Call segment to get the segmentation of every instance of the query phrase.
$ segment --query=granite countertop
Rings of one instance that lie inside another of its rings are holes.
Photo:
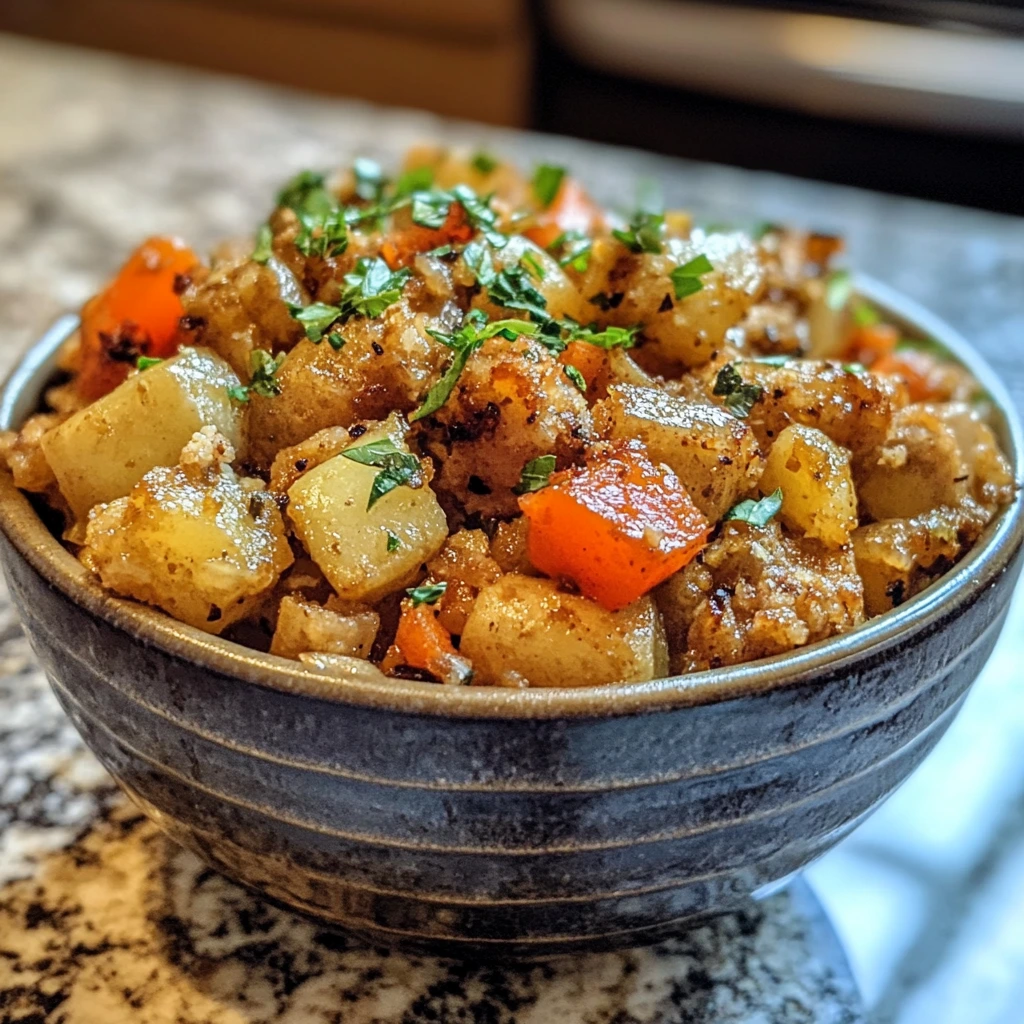
[[[855,1022],[863,1019],[842,952],[805,884],[650,951],[583,957],[512,969],[406,957],[368,949],[259,901],[165,840],[122,799],[59,710],[0,589],[0,1021],[41,1023],[260,1024],[483,1021],[498,1024],[615,1024]],[[669,204],[694,208],[709,219],[790,220],[847,234],[854,263],[944,315],[984,350],[1024,406],[1024,222],[1011,218],[574,142],[443,122],[424,114],[390,111],[0,36],[0,371],[58,315],[81,304],[143,234],[174,231],[201,247],[258,223],[277,184],[294,168],[342,164],[358,151],[387,159],[412,142],[436,137],[575,164],[599,198],[628,197],[638,176],[658,178]],[[957,722],[920,771],[879,813],[810,871],[811,884],[830,913],[866,1000],[878,1021],[1012,1024],[1024,1002],[1024,801],[1024,700],[1014,692],[1024,645],[1024,605],[1019,594],[998,649]]]

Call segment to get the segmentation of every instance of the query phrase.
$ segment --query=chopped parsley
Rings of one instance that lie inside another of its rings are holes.
[[[861,327],[869,327],[878,325],[882,320],[881,316],[875,308],[865,301],[860,300],[853,303],[851,311],[852,318],[856,326]]]
[[[604,349],[623,348],[632,348],[636,342],[636,336],[642,328],[642,324],[628,327],[611,326],[601,329],[592,324],[588,326],[576,325],[570,325],[566,341],[582,341]]]
[[[592,251],[592,239],[584,233],[576,230],[568,230],[559,235],[546,249],[555,256],[561,266],[583,274],[588,269]]]
[[[517,494],[524,494],[537,491],[548,486],[551,474],[555,471],[556,458],[552,453],[529,460],[522,469],[520,480],[513,490]]]
[[[345,212],[339,208],[321,213],[299,213],[300,230],[295,239],[296,248],[305,256],[334,257],[343,253],[347,247],[348,242]]]
[[[729,363],[718,372],[713,390],[715,396],[723,397],[725,408],[738,418],[746,418],[750,413],[754,404],[763,397],[763,389],[760,385],[746,383],[733,364]]]
[[[390,438],[384,438],[360,446],[347,448],[341,454],[352,461],[379,469],[372,484],[367,505],[367,511],[382,497],[400,485],[418,486],[422,481],[422,469],[418,459],[412,454],[397,447]]]
[[[411,217],[415,224],[433,229],[438,229],[443,226],[448,217],[452,202],[452,197],[449,193],[441,191],[417,191],[412,194]]]
[[[316,302],[304,307],[293,304],[287,304],[291,316],[302,324],[305,330],[306,337],[313,342],[319,344],[334,323],[339,319],[342,311],[339,307],[320,302]]]
[[[227,388],[227,393],[232,400],[243,403],[248,402],[252,394],[267,398],[273,397],[281,393],[281,384],[276,375],[285,359],[285,353],[280,353],[275,357],[268,350],[256,349],[250,355],[251,378],[248,385],[238,385]]]
[[[389,530],[386,530],[387,540],[386,549],[388,553],[392,553],[398,550],[401,545],[399,537]]]
[[[825,298],[828,308],[834,311],[840,311],[845,308],[853,292],[853,280],[851,272],[845,269],[840,269],[832,272],[825,278]]]
[[[862,364],[858,362],[853,362],[851,363],[841,363],[843,371],[855,375],[862,375],[867,372],[867,368]]]
[[[636,213],[626,229],[616,229],[611,232],[613,236],[634,253],[660,253],[662,249],[662,242],[664,231],[664,216],[660,213],[640,210]]]
[[[524,268],[520,266],[506,267],[496,274],[488,289],[489,296],[495,303],[508,309],[515,309],[527,312],[536,322],[545,322],[551,319],[546,310],[546,298],[534,286]]]
[[[684,264],[676,267],[670,272],[669,276],[672,282],[676,299],[682,299],[702,290],[704,284],[700,279],[701,275],[711,272],[714,268],[706,255],[700,254]]]
[[[783,493],[780,487],[772,493],[758,500],[748,499],[741,502],[728,511],[724,517],[724,521],[742,521],[754,526],[763,527],[776,515],[783,505]]]
[[[458,184],[451,189],[451,196],[462,205],[471,224],[475,229],[481,231],[492,245],[497,248],[502,248],[508,241],[508,237],[496,229],[497,214],[490,206],[489,197],[481,198],[468,185]]]
[[[273,237],[270,225],[265,223],[258,228],[254,250],[251,255],[251,259],[257,263],[265,265],[273,254],[272,245],[272,241]]]
[[[499,163],[496,157],[485,151],[479,150],[473,156],[470,161],[472,168],[482,174],[490,174],[498,167]]]
[[[566,173],[565,168],[555,165],[541,164],[536,167],[532,181],[533,195],[544,210],[549,207],[556,197]]]
[[[524,334],[529,335],[536,334],[539,328],[529,322],[515,319],[506,319],[488,322],[484,311],[476,309],[468,313],[461,328],[452,334],[448,334],[428,328],[428,332],[438,341],[454,351],[452,361],[444,374],[429,390],[422,404],[410,417],[410,421],[415,422],[432,414],[442,407],[449,397],[470,357],[489,338],[500,336],[510,340]]]
[[[545,271],[536,254],[527,250],[522,256],[519,263],[526,268],[537,281],[543,280],[545,276]]]
[[[157,357],[139,356],[136,362],[136,367],[139,371],[143,371],[164,361],[162,358]]]
[[[326,188],[324,175],[304,169],[296,175],[280,190],[277,199],[277,206],[290,208],[298,214],[321,215],[337,207],[337,202]]]
[[[379,164],[371,159],[361,157],[354,160],[353,167],[353,172],[355,180],[355,190],[358,197],[363,200],[372,203],[377,203],[381,201],[386,186],[388,182]]]
[[[579,391],[586,392],[587,388],[587,383],[582,373],[574,366],[568,363],[563,366],[563,370],[565,374]]]
[[[471,242],[465,246],[462,252],[462,257],[465,264],[473,273],[477,282],[481,287],[488,288],[493,284],[497,274],[493,262],[490,249],[483,242]]]
[[[446,580],[434,583],[428,583],[412,588],[407,588],[406,592],[411,599],[414,608],[424,604],[433,606],[445,593],[448,586]]]
[[[333,330],[325,337],[331,347],[336,351],[340,351],[346,343],[346,340],[342,334],[337,330]]]
[[[433,169],[427,166],[423,166],[411,169],[401,174],[395,183],[395,195],[401,197],[417,192],[432,189],[434,182],[434,174]]]

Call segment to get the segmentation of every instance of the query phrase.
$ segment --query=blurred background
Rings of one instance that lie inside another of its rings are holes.
[[[528,127],[696,158],[1008,212],[1024,213],[1024,0],[752,0],[699,3],[680,0],[208,0],[2,0],[0,29],[226,71],[312,89],[513,127]]]

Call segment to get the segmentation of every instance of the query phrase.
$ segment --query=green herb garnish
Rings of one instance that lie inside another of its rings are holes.
[[[604,349],[623,348],[631,348],[636,342],[636,336],[642,328],[642,324],[628,327],[612,326],[600,329],[596,325],[592,324],[588,326],[576,325],[569,326],[566,341],[582,341]]]
[[[484,242],[471,242],[465,246],[462,252],[462,258],[467,267],[473,272],[477,282],[482,287],[488,288],[494,282],[497,272],[494,266],[490,250]]]
[[[251,259],[257,263],[265,265],[273,254],[272,245],[272,241],[273,237],[270,225],[265,223],[261,225],[257,232],[254,250],[251,255]]]
[[[371,159],[361,157],[354,160],[353,167],[353,172],[355,180],[355,190],[358,197],[368,202],[375,203],[382,199],[387,180],[379,164]]]
[[[346,339],[344,337],[339,331],[333,330],[327,335],[326,339],[331,347],[336,351],[340,351],[346,343]]]
[[[447,581],[423,584],[413,588],[409,588],[405,591],[411,599],[414,608],[422,604],[433,605],[445,594],[447,587]]]
[[[772,493],[756,501],[751,499],[744,500],[728,511],[724,517],[724,521],[742,521],[754,526],[763,527],[775,516],[782,507],[783,499],[783,493],[780,487]]]
[[[143,371],[164,361],[161,357],[157,357],[139,356],[136,362],[136,367],[139,371]]]
[[[467,314],[463,325],[458,331],[448,334],[428,328],[428,333],[438,341],[454,351],[452,361],[445,373],[429,390],[422,404],[410,417],[410,421],[415,422],[432,414],[442,407],[449,397],[470,357],[487,339],[499,336],[512,340],[521,335],[532,335],[538,332],[537,326],[526,321],[511,319],[506,319],[488,322],[484,311],[474,309]]]
[[[395,183],[395,195],[399,197],[409,195],[415,192],[432,189],[434,182],[434,170],[426,165],[404,172]]]
[[[762,398],[764,392],[760,385],[746,383],[736,369],[734,364],[730,363],[723,367],[717,375],[712,394],[724,398],[724,406],[737,418],[746,418],[750,413],[754,404]]]
[[[320,302],[316,302],[304,307],[289,303],[288,308],[290,315],[302,324],[307,338],[318,345],[330,328],[341,316],[342,311],[339,307]]]
[[[839,311],[845,308],[852,294],[853,288],[853,278],[851,272],[846,269],[840,269],[832,272],[825,278],[825,298],[828,308],[834,311]]]
[[[412,194],[411,217],[415,224],[433,229],[438,229],[443,226],[449,214],[453,199],[449,193],[441,191],[419,191]]]
[[[401,540],[391,531],[386,529],[387,541],[386,549],[388,553],[394,553],[401,545]]]
[[[517,494],[522,494],[534,492],[546,487],[549,483],[551,474],[555,471],[556,457],[552,454],[547,454],[533,459],[527,462],[521,472],[520,482],[512,489]]]
[[[611,232],[613,236],[634,253],[660,253],[662,249],[662,242],[664,231],[664,214],[647,211],[639,211],[634,216],[625,230],[616,229]]]
[[[857,327],[868,327],[878,325],[881,321],[881,317],[877,310],[868,303],[861,300],[853,303],[851,310],[852,319]]]
[[[532,187],[534,195],[541,207],[546,209],[553,203],[566,173],[565,168],[555,165],[541,164],[536,167],[532,181]]]
[[[564,364],[563,369],[565,374],[579,391],[585,393],[587,389],[587,384],[583,375],[579,369],[571,364]]]
[[[521,265],[527,269],[536,280],[540,281],[544,279],[545,275],[545,271],[536,254],[532,252],[526,251],[522,256],[520,260]]]
[[[588,269],[592,251],[592,239],[584,233],[576,230],[568,230],[559,235],[547,248],[549,252],[556,256],[560,266],[583,273]]]
[[[470,161],[471,165],[474,169],[482,174],[489,174],[495,170],[499,164],[497,158],[483,150],[475,152]]]
[[[285,359],[285,353],[280,353],[275,357],[268,350],[256,349],[250,355],[251,378],[248,385],[238,385],[227,388],[229,398],[242,403],[248,402],[252,394],[267,398],[273,397],[281,393],[281,384],[276,375]]]
[[[706,255],[700,254],[684,264],[676,267],[670,272],[669,276],[673,284],[675,297],[677,301],[702,290],[703,284],[699,276],[711,272],[714,268]]]
[[[296,248],[305,256],[334,257],[343,253],[347,247],[348,242],[345,212],[340,208],[320,214],[304,213],[298,214],[301,227],[295,239]]]
[[[277,206],[290,208],[298,214],[322,215],[338,206],[337,200],[326,190],[324,175],[304,169],[296,175],[280,190],[277,199]]]
[[[367,511],[382,497],[397,487],[403,485],[419,485],[422,481],[422,468],[417,458],[412,454],[397,447],[390,438],[385,438],[359,446],[347,448],[341,454],[352,461],[380,469],[372,484],[367,505]]]

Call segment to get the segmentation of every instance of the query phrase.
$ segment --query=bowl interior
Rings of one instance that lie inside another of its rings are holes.
[[[972,550],[949,572],[905,604],[846,634],[780,656],[726,668],[612,687],[523,690],[441,686],[409,680],[386,679],[373,667],[344,681],[324,676],[294,661],[257,652],[182,624],[160,611],[109,595],[47,529],[29,500],[14,488],[8,474],[0,474],[0,524],[15,546],[38,572],[78,603],[143,640],[198,665],[210,665],[255,684],[342,703],[390,707],[407,712],[475,717],[606,717],[725,700],[812,678],[824,669],[895,642],[909,630],[925,628],[941,614],[1000,573],[1024,539],[1024,500],[1019,490],[1012,503],[989,526]],[[1024,477],[1024,435],[1012,404],[1000,380],[975,351],[948,325],[884,285],[858,276],[856,290],[908,336],[930,338],[971,371],[993,400],[992,424],[1020,482]],[[76,316],[62,317],[22,359],[0,395],[0,429],[15,428],[38,407],[43,389],[52,376],[61,344],[78,327]]]

